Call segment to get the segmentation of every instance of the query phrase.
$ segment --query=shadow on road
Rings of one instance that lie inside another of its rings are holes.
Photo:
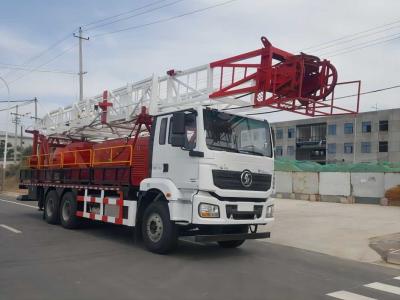
[[[21,216],[35,221],[41,226],[56,226],[64,231],[65,238],[69,238],[66,235],[70,232],[79,233],[80,236],[87,235],[93,238],[100,239],[117,244],[134,248],[132,249],[147,251],[142,241],[135,238],[135,234],[133,229],[128,227],[112,224],[86,220],[83,220],[81,227],[76,230],[69,230],[61,228],[61,226],[47,224],[43,219],[42,212],[34,211],[30,211],[21,213]],[[242,248],[234,249],[225,249],[221,248],[215,243],[202,244],[200,243],[194,243],[180,240],[177,249],[169,255],[174,257],[178,257],[182,259],[193,259],[194,257],[199,260],[206,259],[219,259],[222,257],[238,257],[248,255],[249,249],[248,251],[245,243]]]

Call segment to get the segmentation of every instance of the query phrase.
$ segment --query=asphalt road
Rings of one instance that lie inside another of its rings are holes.
[[[215,245],[198,245],[182,242],[176,252],[167,256],[156,255],[146,251],[141,244],[134,243],[130,231],[125,228],[106,224],[94,223],[75,231],[63,229],[61,226],[49,225],[42,220],[42,214],[36,210],[34,202],[16,202],[25,205],[20,205],[0,200],[0,299],[175,299],[297,299],[357,299],[349,293],[371,297],[363,299],[400,299],[400,280],[393,277],[400,276],[400,270],[346,260],[295,248],[257,241],[249,241],[239,249],[221,249]],[[378,281],[380,285],[364,286]],[[335,292],[336,298],[326,295]]]

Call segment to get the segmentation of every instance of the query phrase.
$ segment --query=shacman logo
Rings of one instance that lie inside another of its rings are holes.
[[[244,170],[241,174],[241,182],[244,187],[250,187],[252,183],[252,173],[248,170]]]

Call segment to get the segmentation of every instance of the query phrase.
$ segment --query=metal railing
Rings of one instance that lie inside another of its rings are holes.
[[[47,168],[60,167],[62,167],[62,153],[58,153],[54,154],[48,154],[40,155],[38,156],[38,160],[39,166]]]
[[[61,167],[68,166],[68,167],[73,166],[86,167],[90,167],[91,165],[93,154],[93,150],[91,149],[83,149],[81,150],[74,150],[63,152],[62,153],[62,162]],[[86,161],[84,155],[86,153],[90,154],[89,155],[88,159]],[[77,155],[80,154],[79,156]]]
[[[72,150],[54,154],[34,155],[22,157],[22,167],[25,168],[41,169],[46,168],[83,168],[104,165],[113,166],[111,165],[128,166],[132,165],[133,151],[133,145],[117,145],[119,146],[106,147],[94,149],[90,149]]]
[[[92,166],[107,164],[124,164],[131,165],[132,161],[133,149],[132,145],[122,145],[118,146],[93,149],[93,155]]]

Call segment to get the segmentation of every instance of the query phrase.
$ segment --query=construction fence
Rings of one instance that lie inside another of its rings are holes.
[[[384,199],[386,191],[396,186],[400,185],[400,170],[393,170],[393,164],[367,164],[341,165],[336,171],[332,165],[318,166],[314,166],[316,170],[313,169],[313,163],[306,162],[302,163],[298,162],[289,163],[289,161],[277,161],[275,175],[275,189],[277,197],[322,201],[352,203],[387,204]],[[291,169],[293,165],[297,167],[300,165],[305,167],[308,170],[300,169],[295,170]],[[361,169],[365,166],[365,170]],[[390,172],[385,171],[390,169]]]

